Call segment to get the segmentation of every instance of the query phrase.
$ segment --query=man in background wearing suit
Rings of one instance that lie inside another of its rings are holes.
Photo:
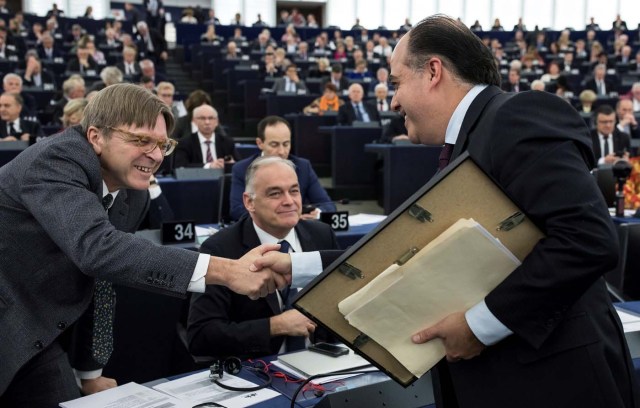
[[[640,128],[634,115],[633,104],[633,100],[624,98],[618,101],[616,105],[616,114],[618,122],[616,126],[618,130],[627,134],[634,139],[640,139]]]
[[[608,96],[611,92],[615,91],[614,87],[612,82],[606,79],[606,74],[607,66],[601,63],[596,65],[593,71],[593,78],[589,80],[585,83],[585,89],[589,89],[595,92],[599,97],[603,97]]]
[[[358,83],[354,83],[349,86],[348,96],[350,101],[341,106],[338,112],[337,123],[341,125],[350,126],[354,121],[365,122],[380,122],[380,117],[378,111],[375,105],[363,102],[364,92],[362,85]]]
[[[240,158],[235,148],[235,144],[232,138],[221,134],[221,129],[219,129],[219,119],[217,111],[211,105],[202,105],[194,109],[193,114],[193,118],[198,128],[197,132],[185,138],[180,139],[175,154],[174,167],[192,167],[215,168],[223,169],[226,163],[233,163]]]
[[[24,119],[21,119],[20,115],[23,107],[23,101],[19,94],[4,92],[0,97],[0,141],[13,141],[17,140],[28,141],[30,145],[34,144],[38,138],[42,136],[41,126],[38,122]]]
[[[263,299],[251,300],[244,296],[238,295],[221,286],[209,286],[205,292],[192,297],[187,331],[190,352],[195,355],[203,356],[252,358],[304,348],[304,338],[308,337],[315,331],[315,324],[297,311],[288,308],[296,288],[291,288],[286,299],[284,292],[271,294]],[[227,257],[232,259],[240,257],[259,244],[287,242],[293,252],[317,251],[323,249],[336,249],[338,245],[334,234],[328,225],[315,221],[301,220],[302,201],[294,163],[276,156],[256,158],[247,169],[247,186],[242,198],[249,213],[238,222],[207,239],[200,248],[201,252]]]
[[[332,64],[330,77],[323,80],[321,85],[321,89],[324,89],[324,85],[328,82],[330,82],[334,84],[338,90],[338,94],[341,95],[344,91],[348,89],[349,85],[349,80],[344,76],[343,71],[342,64],[337,63],[333,65]]]
[[[591,131],[591,135],[594,154],[598,164],[612,164],[621,159],[629,159],[630,139],[629,135],[621,131],[616,125],[616,114],[612,108],[608,105],[602,105],[594,112],[594,116],[596,128]]]
[[[173,126],[173,118],[165,104],[146,90],[131,84],[117,84],[100,91],[86,107],[82,124],[35,144],[0,169],[0,245],[3,249],[0,267],[0,345],[0,362],[0,407],[51,406],[80,396],[67,357],[60,342],[60,336],[85,312],[93,296],[96,278],[169,295],[184,296],[187,290],[203,292],[206,284],[221,284],[253,298],[262,297],[289,283],[289,278],[269,271],[253,272],[249,270],[250,262],[267,250],[277,250],[278,246],[261,246],[238,260],[226,260],[185,250],[158,246],[146,240],[118,230],[109,222],[107,210],[121,189],[147,190],[151,174],[176,145],[166,136]]]
[[[262,152],[242,160],[232,166],[232,180],[230,194],[230,212],[231,218],[237,220],[247,212],[243,200],[243,194],[245,190],[245,178],[248,166],[259,156],[278,156],[283,159],[287,159],[294,163],[301,193],[302,204],[312,204],[315,208],[310,213],[301,215],[303,219],[316,219],[321,211],[336,211],[336,206],[320,184],[316,174],[308,160],[289,154],[291,147],[291,129],[289,123],[283,118],[276,116],[268,116],[260,121],[257,128],[258,135],[255,142]]]
[[[294,64],[289,64],[286,69],[284,76],[275,80],[272,91],[276,93],[285,92],[293,93],[306,92],[307,91],[306,84],[299,78],[297,70],[297,66]]]
[[[445,145],[441,159],[443,164],[465,151],[507,194],[546,236],[510,275],[475,306],[451,314],[433,326],[414,334],[412,341],[419,344],[440,337],[447,355],[433,371],[437,407],[483,408],[502,407],[536,408],[540,406],[630,408],[638,406],[637,381],[618,314],[612,305],[602,275],[616,266],[618,255],[616,233],[605,203],[590,170],[595,165],[588,131],[581,117],[561,98],[544,92],[504,93],[499,89],[500,76],[491,52],[470,30],[451,18],[438,15],[423,20],[398,42],[391,58],[391,76],[396,90],[391,107],[404,116],[409,137],[415,143]],[[272,252],[258,259],[253,267],[271,265],[283,273],[291,271],[286,254]]]

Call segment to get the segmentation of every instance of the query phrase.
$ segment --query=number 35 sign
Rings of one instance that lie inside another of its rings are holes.
[[[337,212],[322,212],[320,215],[320,221],[329,224],[334,231],[345,231],[349,229],[348,211],[339,211]]]

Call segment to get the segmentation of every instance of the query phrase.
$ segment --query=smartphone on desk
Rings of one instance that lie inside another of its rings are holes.
[[[308,350],[323,354],[334,357],[338,357],[343,355],[347,355],[349,353],[349,349],[345,347],[332,344],[328,343],[321,342],[319,343],[311,344],[308,348]]]

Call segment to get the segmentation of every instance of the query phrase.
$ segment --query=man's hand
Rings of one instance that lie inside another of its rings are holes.
[[[309,213],[305,214],[301,214],[301,216],[300,218],[304,220],[317,220],[319,217],[320,212],[317,208],[315,209]]]
[[[0,142],[5,141],[5,142],[12,141],[17,141],[18,139],[14,136],[7,136],[4,138],[0,139]]]
[[[219,168],[217,169],[224,168],[224,159],[223,159],[220,158],[213,161],[206,163],[210,166],[208,168],[214,169]]]
[[[274,272],[283,276],[290,282],[291,280],[292,269],[291,258],[289,254],[281,253],[277,251],[271,251],[273,252],[264,253],[262,257],[256,258],[250,268],[251,271],[258,271],[267,268]]]
[[[212,256],[209,265],[205,280],[206,284],[215,284],[227,286],[228,288],[237,293],[246,295],[253,300],[264,297],[273,292],[278,288],[282,288],[291,283],[287,276],[279,273],[275,273],[268,267],[261,268],[260,270],[250,269],[256,261],[260,259],[265,252],[278,250],[279,245],[275,244],[266,244],[257,247],[247,253],[241,258],[237,260],[233,260],[222,258]]]
[[[271,336],[278,336],[282,335],[293,336],[303,336],[308,337],[316,329],[316,324],[310,320],[298,311],[292,309],[270,318],[270,332]]]
[[[117,387],[117,383],[114,379],[106,377],[101,376],[93,379],[81,379],[81,390],[84,395],[89,395],[112,388]]]
[[[434,325],[413,335],[412,340],[415,343],[420,344],[436,338],[441,338],[445,346],[447,360],[451,362],[455,362],[463,359],[467,360],[478,356],[486,346],[477,339],[467,324],[464,313],[458,312],[449,315]]]

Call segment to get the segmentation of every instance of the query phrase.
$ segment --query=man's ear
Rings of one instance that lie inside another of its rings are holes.
[[[255,210],[254,202],[249,193],[245,192],[243,194],[243,203],[248,212],[254,212]]]
[[[258,148],[262,151],[263,149],[264,141],[258,137],[256,139],[256,144]]]
[[[89,142],[92,146],[96,155],[100,155],[103,148],[104,142],[104,136],[100,130],[94,126],[90,126],[87,131],[87,138]]]

